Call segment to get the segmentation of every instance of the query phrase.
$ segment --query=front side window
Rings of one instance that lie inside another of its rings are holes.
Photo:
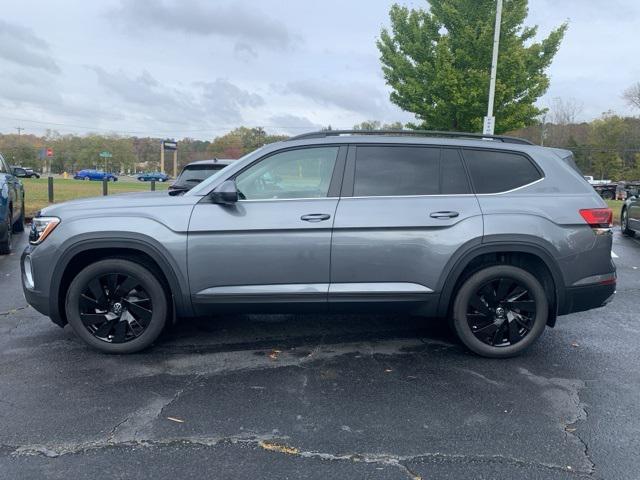
[[[478,150],[464,149],[464,156],[477,194],[481,194],[505,192],[534,182],[543,177],[536,167],[526,156],[514,153],[488,150]]]
[[[338,147],[320,147],[292,150],[274,154],[258,162],[236,176],[236,184],[241,199],[251,200],[272,199],[319,198],[327,196],[338,152]]]

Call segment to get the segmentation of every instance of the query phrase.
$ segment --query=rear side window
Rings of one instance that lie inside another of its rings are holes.
[[[354,189],[354,196],[395,196],[469,193],[468,181],[457,150],[443,149],[436,147],[392,146],[363,146],[357,148]]]
[[[531,183],[542,178],[540,172],[526,156],[514,153],[485,150],[478,150],[464,149],[464,156],[468,166],[475,189],[478,194],[505,192]]]

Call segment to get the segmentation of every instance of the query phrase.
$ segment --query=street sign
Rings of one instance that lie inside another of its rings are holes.
[[[494,135],[495,117],[491,116],[492,117],[486,116],[484,117],[483,134],[488,135]]]
[[[46,157],[53,157],[54,153],[53,154],[53,149],[51,148],[46,148]]]
[[[177,143],[176,141],[172,141],[166,140],[162,142],[162,146],[164,150],[177,150]]]
[[[112,156],[112,154],[110,152],[106,151],[102,151],[99,155],[100,157],[105,158],[111,158]]]

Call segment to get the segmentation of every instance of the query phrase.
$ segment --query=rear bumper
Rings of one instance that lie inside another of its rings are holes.
[[[563,315],[573,313],[580,312],[602,307],[612,300],[616,290],[616,283],[609,284],[596,284],[566,288],[564,303],[558,314]]]

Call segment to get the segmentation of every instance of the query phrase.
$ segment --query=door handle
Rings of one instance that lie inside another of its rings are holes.
[[[328,214],[322,214],[318,213],[316,214],[309,214],[301,216],[301,220],[311,222],[317,222],[324,221],[330,219],[331,216]]]
[[[430,215],[431,219],[432,218],[440,219],[455,218],[459,216],[459,212],[453,211],[441,211],[437,212],[432,212]]]

